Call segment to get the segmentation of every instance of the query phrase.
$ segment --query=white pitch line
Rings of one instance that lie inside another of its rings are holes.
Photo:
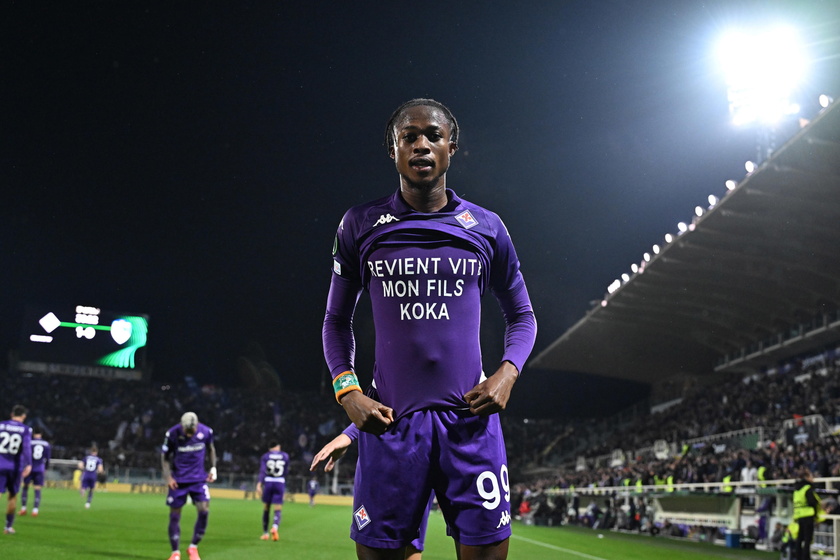
[[[591,560],[608,560],[601,557],[591,555],[573,550],[560,547],[527,538],[513,534],[512,538],[530,543],[538,546],[574,555]]]

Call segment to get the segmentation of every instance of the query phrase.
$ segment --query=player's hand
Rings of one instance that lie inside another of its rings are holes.
[[[506,360],[493,375],[477,385],[463,396],[473,415],[487,416],[504,410],[509,400],[512,388],[518,377],[518,372],[515,366]]]
[[[22,479],[26,478],[31,472],[31,468],[32,469],[31,465],[27,465],[23,470],[21,474],[21,479]]]
[[[346,434],[342,433],[327,444],[314,456],[310,466],[310,471],[315,471],[318,464],[323,461],[327,461],[324,468],[324,472],[330,472],[334,467],[337,461],[343,457],[352,441]]]
[[[262,485],[259,481],[256,486],[255,494],[259,499],[262,495]]]
[[[215,482],[217,479],[217,471],[216,467],[211,467],[206,480],[208,482]]]
[[[170,476],[168,482],[168,487],[173,490],[177,489],[178,488],[178,484],[172,476]]]
[[[341,404],[350,419],[360,430],[376,435],[382,435],[394,421],[394,410],[379,402],[370,398],[358,391],[352,391],[341,397]]]

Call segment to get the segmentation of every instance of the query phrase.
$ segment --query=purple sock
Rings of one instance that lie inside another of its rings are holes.
[[[12,527],[15,514],[14,513],[7,514],[6,517],[6,525],[7,529]]]
[[[34,492],[34,508],[38,510],[39,506],[41,498],[41,490],[39,489],[35,489]]]
[[[180,532],[180,512],[176,512],[170,511],[170,517],[168,531],[170,543],[173,551],[179,550]]]
[[[275,510],[274,513],[274,525],[279,527],[280,522],[281,518],[281,511],[283,510]]]
[[[199,511],[197,515],[192,542],[193,546],[199,544],[205,533],[207,527],[208,521],[209,511]]]
[[[268,532],[268,529],[269,511],[264,509],[262,518],[263,530],[264,532]]]
[[[28,489],[24,488],[21,492],[21,507],[26,509],[27,503]]]

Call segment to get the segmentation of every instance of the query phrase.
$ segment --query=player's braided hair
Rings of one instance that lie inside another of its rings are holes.
[[[407,109],[417,106],[424,106],[436,108],[441,111],[449,122],[450,126],[450,141],[457,144],[459,135],[459,127],[457,121],[449,108],[442,103],[433,99],[425,98],[415,98],[404,103],[393,112],[387,124],[385,132],[385,145],[388,150],[395,142],[394,127],[395,123]]]

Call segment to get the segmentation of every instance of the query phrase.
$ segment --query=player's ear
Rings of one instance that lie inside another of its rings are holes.
[[[450,141],[449,146],[449,155],[452,156],[458,150],[458,146],[456,142]]]
[[[393,144],[388,147],[389,156],[391,159],[395,159],[395,149],[393,145]]]

